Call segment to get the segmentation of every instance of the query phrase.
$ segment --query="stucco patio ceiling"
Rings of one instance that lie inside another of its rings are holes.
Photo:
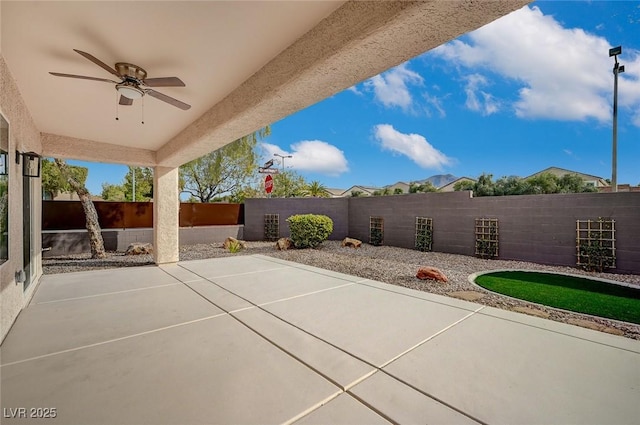
[[[392,2],[294,1],[158,2],[56,2],[2,1],[1,51],[36,125],[42,133],[42,151],[44,155],[97,161],[147,165],[177,166],[277,120],[468,31],[475,29],[528,3],[524,0],[480,1],[458,1]],[[186,83],[186,87],[157,88],[161,92],[192,105],[191,110],[183,111],[148,96],[144,98],[144,126],[140,101],[119,108],[119,120],[115,121],[117,97],[113,84],[55,77],[49,71],[110,79],[111,75],[72,50],[86,51],[111,66],[116,62],[129,62],[143,67],[151,77],[177,76]]]

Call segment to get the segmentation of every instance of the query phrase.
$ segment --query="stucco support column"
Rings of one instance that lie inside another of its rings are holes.
[[[179,258],[179,193],[178,186],[179,168],[165,167],[156,166],[154,170],[153,218],[154,234],[154,259],[157,264],[161,264],[177,262]]]

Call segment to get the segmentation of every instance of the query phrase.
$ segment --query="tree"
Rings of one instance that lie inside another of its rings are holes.
[[[405,192],[400,188],[395,188],[393,192],[394,195],[402,194]]]
[[[432,192],[436,192],[439,190],[429,181],[427,181],[422,184],[419,184],[411,183],[409,189],[409,193],[421,193]]]
[[[245,187],[233,192],[225,198],[226,201],[232,203],[243,203],[248,198],[257,198],[264,197],[264,192],[260,189],[250,186]]]
[[[374,196],[386,196],[391,195],[391,192],[389,188],[388,187],[384,187],[386,188],[376,190],[371,194]]]
[[[126,199],[124,190],[123,185],[118,185],[106,183],[102,183],[102,189],[101,196],[103,200],[109,201],[113,201],[124,202]]]
[[[354,190],[352,191],[351,192],[351,197],[361,197],[363,194],[363,192],[358,190]]]
[[[270,127],[268,126],[260,130],[235,141],[219,149],[180,167],[180,189],[203,202],[209,202],[217,196],[238,192],[248,185],[258,165],[255,149],[258,141],[270,134]]]
[[[493,196],[495,193],[495,185],[493,181],[493,175],[491,174],[483,173],[474,184],[474,188],[473,190],[474,196]]]
[[[454,185],[454,190],[472,190],[475,196],[501,196],[518,195],[541,194],[566,193],[596,192],[596,188],[587,184],[577,174],[569,174],[559,177],[550,173],[544,173],[525,179],[513,176],[509,177],[503,177],[494,182],[491,174],[485,174],[480,176],[476,182],[459,182]]]
[[[558,178],[554,175],[550,173],[546,172],[530,178],[525,180],[527,187],[526,194],[545,194],[558,193]]]
[[[89,192],[84,185],[75,179],[73,174],[66,162],[60,159],[56,158],[55,163],[59,169],[61,175],[66,181],[77,193],[84,211],[86,219],[86,227],[88,232],[91,251],[91,258],[106,258],[105,250],[97,213]]]
[[[558,188],[560,193],[575,193],[594,192],[598,191],[596,187],[592,185],[587,184],[581,177],[576,174],[565,174],[558,179]]]
[[[285,172],[274,175],[273,180],[273,190],[271,194],[272,197],[281,197],[285,198],[290,197],[303,197],[307,195],[307,183],[304,178],[295,172],[290,170],[285,171]]]
[[[66,179],[61,173],[60,169],[53,160],[44,157],[41,162],[41,170],[42,192],[44,199],[54,199],[61,193],[72,193],[74,190]],[[73,166],[67,164],[67,169],[68,171],[75,181],[83,185],[85,184],[88,174],[88,168],[85,167]]]
[[[454,184],[454,191],[460,191],[473,190],[474,186],[474,182],[468,180],[464,180],[458,182]]]
[[[525,194],[527,190],[527,185],[525,180],[519,177],[515,176],[508,177],[502,177],[496,181],[494,191],[494,195],[499,196],[514,195],[518,195]]]
[[[135,171],[135,202],[145,202],[153,199],[153,169],[148,167],[135,167],[129,166],[129,171],[125,176],[122,188],[126,201],[133,201],[133,176]]]
[[[324,185],[318,181],[313,181],[307,185],[306,191],[308,196],[325,198],[330,197],[330,194]]]
[[[133,201],[140,202],[147,202],[153,200],[153,169],[148,167],[138,167],[128,166],[129,172],[125,175],[123,183],[119,185],[103,183],[101,197],[105,200],[112,201],[129,202]],[[134,189],[134,171],[135,173],[135,199],[133,195]]]

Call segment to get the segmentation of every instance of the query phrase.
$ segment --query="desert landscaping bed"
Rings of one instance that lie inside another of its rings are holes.
[[[518,261],[488,260],[461,255],[431,252],[425,253],[408,249],[364,244],[358,249],[342,247],[339,241],[327,241],[316,249],[276,251],[274,242],[247,242],[247,248],[238,253],[233,254],[218,245],[205,244],[180,247],[180,261],[243,255],[260,254],[383,282],[432,293],[466,299],[483,305],[535,315],[557,321],[573,324],[640,340],[640,325],[626,323],[557,310],[509,298],[485,291],[469,282],[468,276],[478,272],[500,269],[508,270],[512,269],[556,272],[604,278],[632,284],[640,285],[640,275],[627,275],[607,273],[589,273],[576,268],[551,266]],[[122,253],[110,252],[104,260],[89,259],[89,254],[47,258],[43,259],[43,270],[46,274],[154,264],[151,255],[126,256]],[[420,266],[437,266],[448,278],[448,282],[424,281],[414,277]]]

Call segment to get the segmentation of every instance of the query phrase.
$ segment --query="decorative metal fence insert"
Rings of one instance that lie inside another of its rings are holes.
[[[383,244],[384,238],[384,220],[382,217],[378,217],[370,216],[370,236],[369,240],[370,244],[375,246],[379,246]]]
[[[577,265],[588,271],[601,271],[616,267],[615,228],[615,220],[608,218],[600,218],[597,220],[576,220],[576,241]]]
[[[475,245],[475,254],[483,258],[494,258],[498,257],[499,250],[498,235],[498,219],[480,218],[475,218],[475,236],[476,240]]]
[[[279,238],[279,214],[264,214],[264,241],[277,241]]]
[[[432,251],[433,235],[433,231],[432,218],[422,217],[416,217],[415,230],[415,249],[424,252]]]

